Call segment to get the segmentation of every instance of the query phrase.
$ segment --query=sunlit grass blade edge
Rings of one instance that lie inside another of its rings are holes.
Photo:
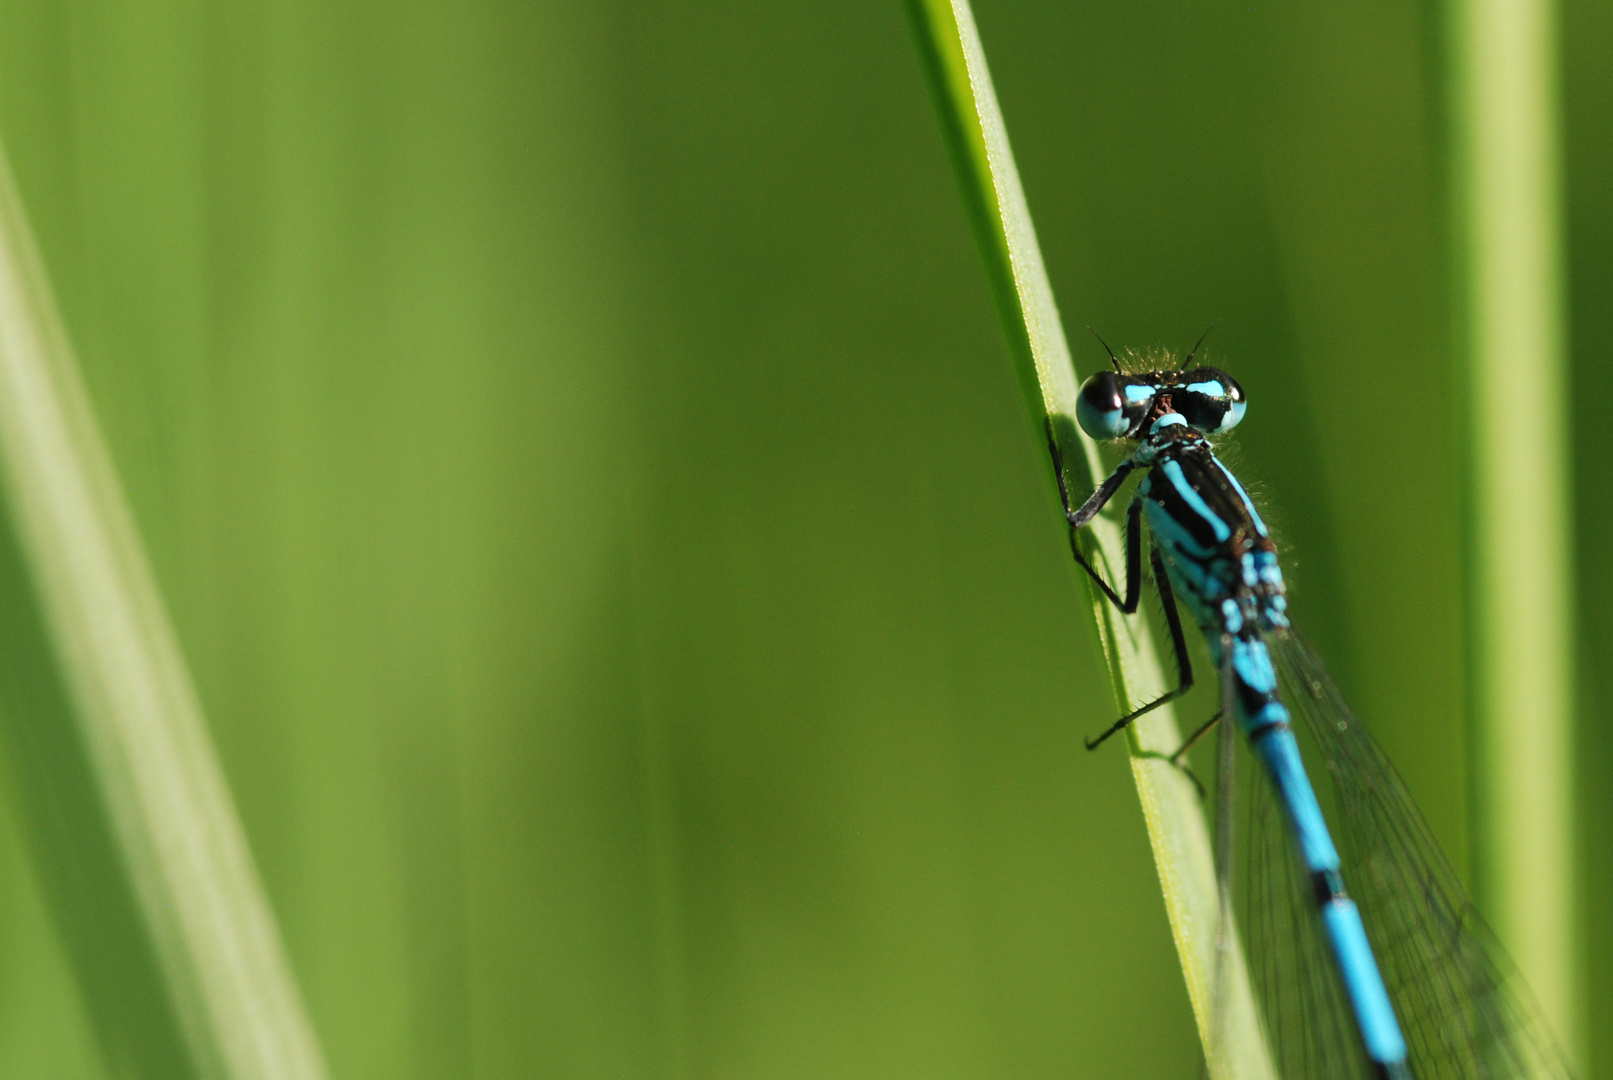
[[[1009,344],[1012,363],[1025,397],[1036,443],[1041,446],[1048,430],[1058,440],[1076,489],[1094,487],[1102,467],[1097,448],[1073,421],[1078,384],[968,0],[906,0],[941,124]],[[1222,974],[1220,1014],[1215,1016],[1217,930],[1221,908],[1209,832],[1192,783],[1159,758],[1180,746],[1179,730],[1168,707],[1143,717],[1128,733],[1132,767],[1187,988],[1214,1074],[1219,1078],[1265,1078],[1274,1075],[1239,950],[1234,946]],[[1087,583],[1096,625],[1106,654],[1117,706],[1124,711],[1164,690],[1162,669],[1143,618],[1124,618]],[[1123,566],[1120,531],[1111,520],[1098,519],[1083,540],[1094,564],[1111,568]],[[1047,475],[1049,494],[1058,507],[1052,475]]]
[[[0,732],[6,742],[10,784],[59,928],[112,1075],[230,1080],[322,1080],[326,1072],[189,678],[60,324],[9,168],[0,155],[0,552]]]

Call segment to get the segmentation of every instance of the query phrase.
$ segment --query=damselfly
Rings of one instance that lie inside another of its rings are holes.
[[[1569,1072],[1391,764],[1347,708],[1324,668],[1292,628],[1276,546],[1247,491],[1214,454],[1210,438],[1234,428],[1246,411],[1244,392],[1223,370],[1192,364],[1197,347],[1178,365],[1128,373],[1110,350],[1112,368],[1085,380],[1078,401],[1076,421],[1093,439],[1135,441],[1136,447],[1082,505],[1071,507],[1056,439],[1049,439],[1075,557],[1108,600],[1130,615],[1137,610],[1141,589],[1144,520],[1151,536],[1148,555],[1176,658],[1178,686],[1133,710],[1088,744],[1090,749],[1191,687],[1193,674],[1177,600],[1183,603],[1204,636],[1221,681],[1221,708],[1172,759],[1223,717],[1231,717],[1262,769],[1253,783],[1240,914],[1265,1027],[1285,1080],[1328,1078],[1563,1078]],[[1125,592],[1122,597],[1082,554],[1077,535],[1112,500],[1132,472],[1146,471],[1126,512]],[[1339,844],[1304,766],[1297,730],[1326,768]],[[1236,743],[1227,727],[1221,741],[1222,791],[1229,791]],[[1232,848],[1224,841],[1217,857],[1226,865]]]

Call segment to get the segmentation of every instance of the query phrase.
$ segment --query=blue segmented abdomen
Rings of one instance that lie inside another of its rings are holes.
[[[1231,680],[1236,722],[1259,758],[1285,809],[1302,862],[1311,876],[1321,921],[1370,1059],[1386,1077],[1409,1077],[1406,1044],[1356,905],[1345,890],[1339,855],[1303,763],[1263,634],[1287,628],[1284,583],[1276,552],[1246,492],[1200,441],[1185,441],[1162,447],[1138,491],[1154,541],[1164,556],[1172,586],[1204,633],[1219,669]]]
[[[1310,874],[1325,931],[1370,1058],[1383,1066],[1402,1066],[1408,1050],[1357,908],[1345,889],[1339,857],[1308,776],[1304,768],[1286,708],[1277,698],[1274,674],[1266,691],[1246,680],[1245,669],[1271,671],[1269,654],[1263,640],[1235,639],[1233,671],[1239,722],[1264,766],[1287,813],[1304,865]],[[1251,713],[1248,702],[1259,701],[1258,708]]]

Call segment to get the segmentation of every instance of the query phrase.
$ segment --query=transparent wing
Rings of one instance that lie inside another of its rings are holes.
[[[1245,853],[1238,909],[1248,948],[1251,969],[1279,1074],[1286,1080],[1355,1080],[1373,1075],[1331,951],[1324,936],[1312,887],[1301,865],[1286,814],[1263,770],[1251,754],[1245,773],[1250,775],[1242,829]]]
[[[1222,724],[1217,777],[1217,860],[1223,883],[1223,904],[1230,897],[1275,1066],[1282,1080],[1360,1080],[1373,1075],[1317,914],[1313,891],[1301,865],[1285,813],[1260,762],[1255,759],[1233,723]],[[1222,716],[1231,716],[1235,705],[1228,671],[1222,671]],[[1213,1039],[1220,1040],[1222,1003],[1218,992]]]
[[[1566,1080],[1572,1074],[1507,958],[1483,923],[1392,764],[1352,714],[1317,657],[1295,634],[1285,633],[1269,637],[1288,702],[1323,769],[1310,768],[1313,785],[1328,777],[1334,798],[1334,822],[1346,886],[1357,902],[1409,1046],[1413,1074],[1420,1080]],[[1265,782],[1251,791],[1248,843],[1265,849],[1250,852],[1245,920],[1250,920],[1251,953],[1284,1077],[1352,1077],[1366,1074],[1353,1024],[1281,814]],[[1343,1071],[1332,1071],[1341,1027],[1355,1058]]]
[[[1237,768],[1237,794],[1229,799],[1218,797],[1218,814],[1235,805],[1238,827],[1235,848],[1233,901],[1250,971],[1277,1072],[1285,1080],[1358,1080],[1373,1076],[1318,916],[1314,894],[1300,861],[1287,816],[1262,765],[1239,736],[1232,745],[1241,760]],[[1223,716],[1231,715],[1232,701],[1224,691]],[[1231,683],[1224,671],[1223,688]]]

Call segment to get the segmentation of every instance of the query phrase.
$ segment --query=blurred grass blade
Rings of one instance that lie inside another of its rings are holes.
[[[208,736],[196,697],[92,414],[5,161],[0,157],[0,646],[0,716],[11,772],[40,871],[113,1076],[298,1080],[324,1077],[324,1066]]]
[[[1567,451],[1555,10],[1550,0],[1455,0],[1453,101],[1462,310],[1467,351],[1469,497],[1472,693],[1475,733],[1476,882],[1480,903],[1566,1045],[1577,1046],[1573,917],[1572,758],[1573,669]]]
[[[1029,412],[1037,447],[1044,445],[1044,420],[1050,420],[1077,485],[1092,489],[1103,470],[1097,448],[1073,422],[1078,384],[968,0],[907,0],[933,94]],[[1159,758],[1181,745],[1178,728],[1168,707],[1141,718],[1128,732],[1131,763],[1193,1009],[1208,1055],[1211,1043],[1219,907],[1213,855],[1199,798],[1187,778]],[[1126,710],[1164,690],[1161,668],[1142,617],[1124,618],[1091,587],[1092,608],[1108,661],[1118,709]],[[1234,936],[1215,1053],[1209,1056],[1216,1077],[1265,1078],[1274,1075]],[[1123,566],[1120,530],[1102,517],[1092,525],[1088,551],[1098,566]],[[1049,495],[1057,496],[1049,475]]]

